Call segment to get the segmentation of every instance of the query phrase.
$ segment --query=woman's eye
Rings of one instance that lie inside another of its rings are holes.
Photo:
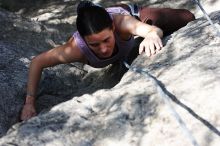
[[[110,39],[109,38],[104,40],[105,44],[107,41],[108,43]]]
[[[93,47],[98,47],[99,44],[89,44]]]

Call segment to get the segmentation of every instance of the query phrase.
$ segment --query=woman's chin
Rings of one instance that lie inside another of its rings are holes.
[[[111,54],[105,54],[107,55],[102,55],[98,57],[102,59],[107,59],[111,57],[113,55]]]

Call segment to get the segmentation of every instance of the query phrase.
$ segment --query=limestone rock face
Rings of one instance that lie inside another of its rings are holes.
[[[121,74],[112,74],[111,72],[119,72],[120,66],[113,67],[109,67],[99,70],[91,70],[92,68],[78,64],[74,65],[58,66],[52,69],[46,70],[43,76],[42,87],[39,94],[38,107],[39,111],[46,110],[42,112],[36,117],[24,122],[15,124],[9,130],[0,140],[0,145],[7,146],[11,145],[34,146],[42,145],[49,146],[141,146],[152,145],[161,146],[182,146],[191,145],[190,140],[185,137],[180,125],[172,115],[168,107],[164,102],[162,95],[158,90],[161,86],[163,93],[169,97],[169,102],[179,114],[200,146],[219,146],[220,142],[220,109],[219,105],[220,101],[220,38],[215,36],[215,31],[204,18],[200,18],[188,24],[188,25],[169,36],[164,41],[165,46],[159,54],[149,58],[144,55],[140,55],[131,65],[132,68],[140,68],[151,74],[156,80],[156,85],[150,77],[137,73],[131,70],[124,74],[119,83],[118,81]],[[10,126],[16,122],[23,100],[24,89],[26,80],[27,65],[30,58],[25,57],[24,53],[17,53],[16,45],[8,44],[0,41],[1,61],[0,67],[1,71],[0,77],[1,81],[1,107],[3,112],[1,116],[1,129],[3,134]],[[220,12],[215,12],[211,16],[215,23],[220,23]],[[75,69],[76,66],[81,69]]]
[[[8,0],[1,0],[0,6],[13,10],[18,14],[22,14],[30,19],[0,9],[0,117],[0,145],[6,146],[13,145],[28,146],[32,145],[63,146],[118,146],[144,146],[148,145],[179,146],[191,145],[190,141],[185,135],[176,119],[172,115],[169,106],[164,103],[163,95],[169,97],[170,103],[180,116],[195,139],[200,146],[220,146],[220,110],[219,106],[220,100],[220,52],[220,38],[215,36],[215,31],[204,18],[199,18],[202,13],[192,1],[184,1],[162,0],[158,2],[152,1],[138,1],[138,5],[148,5],[155,7],[187,8],[196,14],[197,20],[164,39],[165,46],[161,52],[155,56],[149,58],[142,54],[132,63],[132,68],[142,69],[149,72],[156,79],[156,83],[148,76],[130,70],[124,75],[125,68],[119,64],[100,69],[96,69],[76,63],[58,66],[44,70],[38,94],[37,105],[38,116],[25,122],[19,123],[20,111],[23,105],[26,89],[28,66],[32,57],[65,42],[67,36],[71,36],[74,30],[75,12],[77,1],[73,0],[59,1],[60,0],[36,1],[20,0],[16,1]],[[217,0],[209,1],[200,0],[202,4],[208,12],[218,9],[220,4]],[[220,12],[215,12],[211,16],[215,23],[220,24]],[[118,1],[100,1],[101,5],[108,6],[116,3]]]

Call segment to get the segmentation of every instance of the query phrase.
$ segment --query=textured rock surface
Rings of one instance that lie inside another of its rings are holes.
[[[17,145],[28,146],[32,145],[61,146],[110,146],[114,145],[127,146],[144,146],[148,145],[165,146],[182,146],[191,145],[189,141],[185,136],[176,120],[170,113],[169,109],[163,101],[155,86],[150,79],[143,76],[132,71],[128,71],[118,84],[121,75],[120,70],[120,66],[109,67],[99,70],[77,64],[60,65],[44,71],[43,78],[40,87],[37,105],[39,116],[22,123],[17,123],[20,110],[24,99],[28,65],[31,57],[39,53],[64,42],[66,35],[71,35],[72,26],[68,24],[55,26],[49,25],[43,25],[38,22],[34,22],[19,16],[0,10],[0,26],[5,29],[0,29],[0,92],[0,135],[3,136],[0,140],[0,145],[6,146],[13,145]],[[214,31],[205,19],[201,18],[187,25],[164,40],[165,46],[159,54],[151,58],[141,55],[133,62],[132,67],[136,67],[146,69],[156,78],[165,91],[170,97],[171,103],[175,109],[181,116],[200,146],[219,146],[220,142],[220,109],[219,105],[220,101],[220,94],[219,90],[220,86],[220,38],[214,37]],[[216,12],[211,16],[215,23],[220,23],[220,12]]]

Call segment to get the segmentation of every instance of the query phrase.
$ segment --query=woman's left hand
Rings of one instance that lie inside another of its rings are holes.
[[[144,51],[148,57],[149,57],[155,54],[160,51],[163,46],[161,39],[157,33],[155,32],[149,32],[145,37],[143,41],[140,43],[139,48],[139,54],[143,53]]]

